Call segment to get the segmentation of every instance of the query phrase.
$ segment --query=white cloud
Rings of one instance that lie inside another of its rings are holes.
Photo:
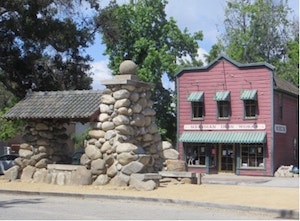
[[[199,60],[201,60],[204,64],[205,65],[206,65],[205,56],[206,55],[208,55],[208,52],[203,48],[198,48],[197,53],[196,59]],[[191,57],[188,55],[181,58],[181,59],[187,62],[191,62]]]
[[[182,29],[187,28],[192,33],[198,31],[202,31],[204,36],[203,41],[200,42],[200,46],[206,50],[210,50],[211,46],[216,43],[216,39],[219,34],[217,26],[223,23],[224,18],[224,14],[225,0],[201,0],[203,1],[195,0],[188,0],[182,1],[174,0],[170,0],[166,8],[166,12],[168,17],[173,17],[177,21],[177,25]]]
[[[208,55],[208,53],[205,49],[201,48],[199,48],[197,52],[197,54],[198,54],[196,58],[201,60],[205,66],[206,64],[207,66],[207,62],[205,60],[205,55]]]
[[[91,63],[91,72],[94,74],[92,75],[93,81],[92,86],[93,90],[95,90],[100,89],[100,90],[105,88],[105,86],[101,83],[103,80],[107,80],[112,78],[112,73],[110,69],[108,68],[107,63],[108,65],[108,60],[102,60],[104,61],[99,61]]]

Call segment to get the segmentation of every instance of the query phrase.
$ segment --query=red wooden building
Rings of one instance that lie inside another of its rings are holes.
[[[298,165],[298,140],[299,136],[298,105],[299,89],[292,84],[277,77],[273,66],[266,63],[241,64],[223,55],[205,67],[182,69],[177,75],[176,89],[178,97],[177,116],[178,150],[182,159],[188,163],[188,171],[200,173],[218,173],[223,172],[241,175],[250,175],[273,176],[275,171],[282,165]]]

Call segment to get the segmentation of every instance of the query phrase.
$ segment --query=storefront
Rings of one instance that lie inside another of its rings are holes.
[[[195,170],[207,173],[232,173],[239,174],[242,169],[252,169],[261,170],[265,169],[266,139],[266,132],[184,132],[180,138],[179,141],[183,142],[183,155],[190,170]]]
[[[229,173],[241,175],[273,176],[275,171],[282,165],[297,165],[298,161],[299,115],[298,103],[299,89],[290,83],[277,77],[273,66],[265,62],[246,64],[241,64],[223,55],[204,67],[183,68],[176,76],[177,108],[177,125],[178,149],[181,159],[186,161],[189,172],[214,173]]]

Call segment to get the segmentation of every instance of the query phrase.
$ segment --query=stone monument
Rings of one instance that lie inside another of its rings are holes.
[[[132,174],[141,173],[152,173],[160,171],[163,167],[164,159],[162,151],[162,142],[155,120],[156,113],[152,107],[154,102],[150,100],[151,94],[151,84],[146,83],[141,81],[136,74],[137,70],[136,64],[130,60],[125,60],[119,67],[119,75],[114,76],[113,79],[102,82],[106,87],[101,97],[100,104],[100,114],[98,118],[98,122],[93,123],[89,132],[90,139],[86,141],[85,153],[81,159],[81,164],[91,170],[93,178],[95,184],[103,184],[110,183],[119,186],[126,186],[130,184],[130,178]]]

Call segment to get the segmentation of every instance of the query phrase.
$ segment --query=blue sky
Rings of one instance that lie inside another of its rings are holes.
[[[207,53],[216,42],[217,36],[219,36],[222,31],[222,26],[224,18],[224,9],[226,5],[226,0],[169,0],[165,10],[168,17],[173,17],[177,22],[177,24],[181,29],[188,28],[189,32],[193,33],[197,31],[203,31],[204,39],[199,44],[200,50],[198,51],[200,58],[205,53]],[[101,83],[101,81],[111,78],[111,71],[107,68],[108,58],[102,55],[105,49],[105,46],[101,44],[101,37],[98,35],[94,44],[85,51],[92,56],[94,60],[92,63],[92,72],[94,73],[93,78],[94,80],[92,85],[94,89],[104,89],[104,87]],[[299,20],[299,0],[289,0],[289,5],[295,12],[294,16],[296,16]],[[104,7],[108,4],[109,0],[99,0],[101,7]],[[172,87],[172,83],[165,81],[164,82],[165,87]],[[118,0],[117,3],[125,3],[130,0]]]

